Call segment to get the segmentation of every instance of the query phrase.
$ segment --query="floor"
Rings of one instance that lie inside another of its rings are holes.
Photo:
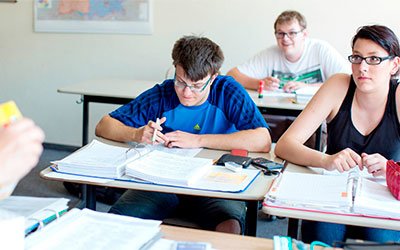
[[[69,193],[61,182],[44,180],[39,175],[40,171],[49,166],[51,161],[61,159],[71,152],[52,149],[45,149],[37,166],[24,178],[20,181],[13,193],[13,195],[19,195],[43,197],[63,197],[71,200],[70,205],[73,206],[79,202],[79,198]],[[288,219],[277,219],[271,220],[259,210],[257,229],[257,237],[271,238],[275,235],[286,235]],[[97,202],[97,211],[107,212],[110,206],[101,202]]]

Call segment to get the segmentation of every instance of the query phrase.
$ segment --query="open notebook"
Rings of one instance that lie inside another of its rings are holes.
[[[76,250],[97,249],[125,249],[129,250],[140,249],[147,249],[146,246],[150,246],[153,242],[161,237],[160,228],[161,221],[147,220],[113,214],[98,212],[86,209],[81,210],[74,208],[55,222],[52,223],[43,229],[28,236],[25,242],[25,249],[38,249],[42,250],[49,249],[72,249]]]
[[[395,199],[385,185],[377,183],[361,176],[358,171],[351,171],[346,175],[325,175],[284,172],[275,182],[265,197],[264,205],[274,207],[278,207],[305,210],[355,214],[362,216],[378,217],[396,219],[400,220],[400,202]]]
[[[27,234],[38,228],[43,226],[49,223],[57,218],[67,211],[68,207],[67,202],[68,204],[69,200],[64,198],[33,197],[23,196],[11,196],[1,201],[0,202],[0,208],[5,210],[10,211],[25,218],[25,234]]]
[[[123,147],[119,147],[95,141],[74,153],[59,161],[54,161],[52,169],[58,173],[69,174],[86,177],[94,177],[118,180],[138,182],[189,188],[214,191],[235,192],[240,192],[246,189],[250,184],[258,175],[261,171],[253,169],[245,169],[239,173],[234,173],[222,167],[212,165],[212,160],[203,158],[178,155],[160,151],[156,148],[146,146],[129,149]]]

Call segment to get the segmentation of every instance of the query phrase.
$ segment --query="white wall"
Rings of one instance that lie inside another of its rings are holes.
[[[56,93],[57,88],[89,79],[98,78],[146,79],[151,80],[163,79],[166,70],[171,64],[170,54],[173,44],[180,36],[194,33],[205,35],[221,45],[227,59],[222,69],[223,73],[267,46],[274,44],[273,23],[279,13],[287,9],[296,9],[307,17],[310,36],[327,40],[345,57],[350,53],[350,41],[356,30],[361,25],[378,23],[388,26],[400,35],[400,18],[397,0],[389,0],[378,2],[374,0],[335,1],[305,0],[300,1],[284,0],[154,0],[154,35],[82,34],[40,33],[33,32],[33,0],[18,0],[18,4],[0,3],[0,102],[12,99],[16,101],[24,115],[33,118],[46,132],[46,142],[78,146],[81,142],[82,106],[75,103],[80,96]],[[93,133],[93,128],[102,115],[116,107],[112,105],[91,104],[90,132]]]

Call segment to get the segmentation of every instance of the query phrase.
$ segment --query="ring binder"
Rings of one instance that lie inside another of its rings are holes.
[[[33,231],[44,227],[48,224],[54,220],[58,218],[67,211],[68,207],[67,202],[68,204],[69,200],[64,198],[42,198],[38,197],[16,196],[12,196],[3,200],[0,204],[0,208],[5,210],[12,211],[17,214],[21,215],[25,217],[25,235],[26,235]]]

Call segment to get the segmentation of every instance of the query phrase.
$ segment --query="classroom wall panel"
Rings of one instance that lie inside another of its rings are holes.
[[[226,58],[222,71],[224,73],[262,49],[275,43],[273,23],[279,13],[287,9],[299,10],[307,17],[310,36],[326,40],[334,46],[344,57],[350,53],[350,39],[360,25],[377,23],[387,25],[400,35],[400,19],[396,0],[387,0],[378,4],[375,0],[331,1],[305,0],[301,1],[281,0],[153,0],[154,14],[154,31],[152,35],[92,34],[50,33],[37,33],[33,31],[33,0],[20,0],[16,3],[0,3],[0,101],[15,99],[25,116],[32,117],[46,132],[46,142],[76,146],[81,144],[82,105],[76,103],[80,96],[57,93],[57,88],[89,79],[118,78],[127,79],[141,79],[161,81],[167,68],[171,66],[171,51],[174,41],[183,35],[194,34],[207,36],[221,45]],[[118,106],[92,104],[90,116],[90,134],[101,116]]]

